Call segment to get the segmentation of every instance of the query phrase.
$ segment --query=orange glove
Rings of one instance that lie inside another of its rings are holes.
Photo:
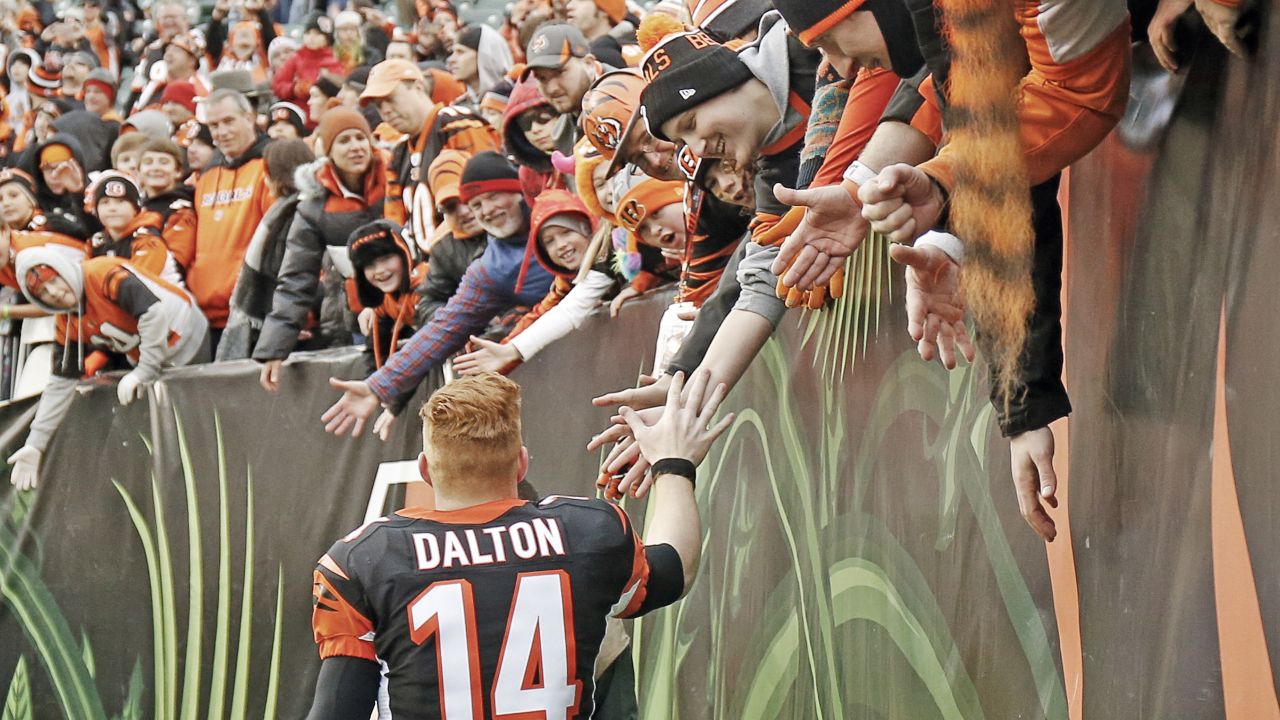
[[[101,351],[94,351],[84,358],[84,373],[83,378],[87,379],[92,377],[99,373],[109,362],[109,358],[107,354]]]

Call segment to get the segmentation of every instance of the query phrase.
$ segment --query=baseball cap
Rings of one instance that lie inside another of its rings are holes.
[[[593,147],[609,162],[608,175],[613,175],[626,161],[627,151],[626,142],[639,118],[638,109],[645,82],[639,71],[631,69],[610,71],[602,76],[589,88],[583,99],[583,112],[581,118],[584,134]]]
[[[377,100],[389,96],[400,82],[424,81],[421,70],[411,62],[403,60],[388,60],[377,64],[370,71],[365,89],[360,95],[360,101],[362,105],[371,100]]]
[[[560,69],[573,57],[583,58],[591,52],[588,41],[579,29],[567,23],[548,23],[539,27],[529,41],[526,52],[526,68],[522,71],[520,79],[524,79],[536,68]]]

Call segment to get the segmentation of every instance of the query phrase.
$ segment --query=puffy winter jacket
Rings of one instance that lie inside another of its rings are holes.
[[[301,197],[289,234],[271,312],[266,319],[253,354],[253,358],[261,361],[286,358],[294,349],[308,313],[315,303],[326,247],[335,246],[345,248],[353,231],[365,224],[384,217],[387,184],[386,165],[380,154],[375,153],[373,161],[365,176],[365,186],[358,195],[340,184],[335,167],[326,160],[300,167],[296,175]]]

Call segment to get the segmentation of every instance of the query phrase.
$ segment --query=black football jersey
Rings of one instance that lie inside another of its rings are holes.
[[[321,657],[348,656],[384,662],[392,717],[473,720],[508,717],[564,720],[592,715],[593,671],[608,616],[631,617],[644,605],[650,570],[644,547],[623,510],[602,500],[550,497],[537,504],[513,498],[455,511],[405,510],[366,524],[333,545],[315,570],[313,628]]]

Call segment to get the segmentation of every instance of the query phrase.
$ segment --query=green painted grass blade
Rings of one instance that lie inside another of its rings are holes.
[[[169,665],[167,661],[170,656],[166,651],[165,591],[159,567],[158,551],[150,529],[131,496],[119,482],[112,479],[113,484],[122,498],[141,541],[148,573],[152,607],[153,653],[153,701],[157,718],[168,717],[168,697]]]
[[[248,470],[246,474],[246,495],[245,550],[242,574],[242,589],[239,633],[231,707],[227,716],[236,720],[244,720],[248,697],[248,681],[250,674],[250,656],[252,629],[253,607],[254,514],[252,471]]]
[[[11,678],[2,714],[3,720],[33,720],[33,708],[31,700],[31,692],[26,659],[25,655],[20,655]]]
[[[223,718],[227,679],[227,659],[229,651],[230,597],[230,539],[227,467],[222,427],[219,414],[215,411],[214,415],[216,439],[218,451],[219,511],[218,593],[216,615],[216,630],[214,638],[214,652],[211,676],[208,718]]]
[[[189,580],[187,634],[185,654],[181,716],[184,720],[196,720],[200,696],[203,629],[203,571],[204,567],[194,469],[181,418],[175,411],[175,421],[186,494],[188,545],[188,576]]]
[[[271,657],[269,669],[268,684],[264,713],[264,720],[275,720],[277,712],[279,689],[280,659],[282,638],[284,589],[283,582],[283,568],[281,564],[278,568],[277,595]]]

